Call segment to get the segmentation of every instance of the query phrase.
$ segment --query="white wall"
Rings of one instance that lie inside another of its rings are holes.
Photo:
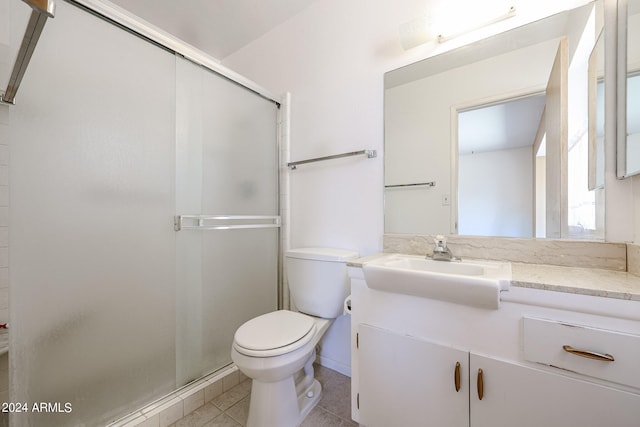
[[[431,21],[443,23],[446,13],[454,24],[462,15],[450,12],[466,10],[480,4],[482,8],[497,6],[498,14],[507,10],[511,2],[495,0],[480,3],[470,0],[378,0],[374,2],[363,0],[322,0],[224,60],[223,64],[253,80],[275,93],[291,92],[291,161],[362,149],[378,149],[378,159],[351,158],[302,166],[290,173],[291,221],[291,246],[328,246],[355,249],[364,255],[382,251],[383,229],[383,73],[479,38],[479,32],[440,45],[429,43],[404,52],[401,47],[398,32],[399,25],[428,14]],[[485,36],[489,33],[519,25],[567,8],[587,3],[582,0],[566,0],[554,2],[537,2],[533,0],[522,0],[516,3],[519,11],[517,16],[481,33]],[[339,321],[328,335],[342,337],[323,341],[323,355],[337,364],[351,366],[340,346],[341,340],[349,334],[347,322]]]
[[[291,173],[291,246],[322,245],[344,247],[358,250],[364,255],[380,251],[382,247],[383,221],[382,211],[383,201],[383,73],[469,41],[469,37],[462,37],[437,46],[431,43],[406,51],[401,48],[398,32],[399,25],[427,14],[436,22],[447,12],[466,9],[476,3],[468,0],[435,0],[427,6],[420,0],[381,0],[374,2],[362,0],[324,0],[318,2],[256,41],[223,60],[223,64],[259,83],[275,93],[291,92],[291,159],[295,160],[361,149],[378,149],[379,157],[373,160],[349,159],[303,166]],[[559,0],[542,11],[538,1],[520,1],[517,17],[503,22],[507,26],[514,26],[586,1]],[[498,0],[483,2],[483,8],[494,6],[498,11],[507,10],[510,2]]]

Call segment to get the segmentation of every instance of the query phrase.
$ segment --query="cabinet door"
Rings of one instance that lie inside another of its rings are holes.
[[[570,426],[593,427],[613,426],[618,427],[637,427],[640,422],[640,395],[634,394],[549,372],[522,366],[472,354],[470,356],[470,370],[471,386],[470,401],[471,427],[507,427],[511,426],[528,427],[563,427]],[[477,389],[479,369],[482,369],[483,385],[483,397],[480,401]]]
[[[390,427],[440,426],[455,427],[469,425],[469,409],[468,352],[463,351],[395,333],[360,323],[358,330],[358,346],[359,378],[358,385],[360,416],[360,423],[368,427]],[[456,391],[455,374],[457,362],[459,365],[460,391]]]

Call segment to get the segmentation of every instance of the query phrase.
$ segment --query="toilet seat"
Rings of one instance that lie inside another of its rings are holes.
[[[306,314],[284,310],[280,310],[259,316],[248,321],[237,330],[234,337],[234,347],[239,353],[253,357],[273,357],[291,352],[307,344],[313,337],[316,331],[314,319]]]

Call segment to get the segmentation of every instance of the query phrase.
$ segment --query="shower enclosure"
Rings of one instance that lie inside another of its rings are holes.
[[[12,413],[11,426],[65,426],[106,424],[206,374],[230,364],[230,348],[235,329],[246,320],[277,308],[279,235],[277,122],[278,104],[222,76],[66,2],[58,2],[56,16],[45,28],[10,114],[11,167],[10,236],[10,398],[12,402],[49,403],[60,411]],[[21,27],[22,12],[14,10],[13,27]]]

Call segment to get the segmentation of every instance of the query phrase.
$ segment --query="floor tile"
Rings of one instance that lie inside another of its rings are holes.
[[[232,418],[243,426],[246,426],[247,421],[248,417],[250,400],[250,396],[248,396],[243,399],[225,411],[226,414],[232,417]]]
[[[210,403],[207,403],[193,412],[188,415],[177,422],[176,423],[175,427],[201,427],[207,423],[207,422],[211,421],[220,415],[222,411],[214,405]]]
[[[214,405],[223,411],[228,409],[246,397],[250,394],[251,386],[251,380],[245,380],[221,395],[211,400]]]
[[[305,419],[301,425],[301,427],[341,427],[345,426],[343,419],[319,407],[315,407],[309,414]]]
[[[204,427],[237,427],[241,425],[238,423],[229,416],[223,413],[205,425]]]
[[[316,377],[323,387],[322,396],[318,406],[344,419],[350,420],[351,414],[351,389],[350,378],[322,366],[316,365]]]
[[[302,423],[300,427],[358,427],[357,423],[353,422],[350,417],[351,413],[350,378],[332,370],[316,364],[314,365],[316,377],[323,387],[323,394],[321,400]],[[174,427],[233,427],[246,426],[250,402],[251,380],[241,375],[240,383],[212,400],[177,422]]]

